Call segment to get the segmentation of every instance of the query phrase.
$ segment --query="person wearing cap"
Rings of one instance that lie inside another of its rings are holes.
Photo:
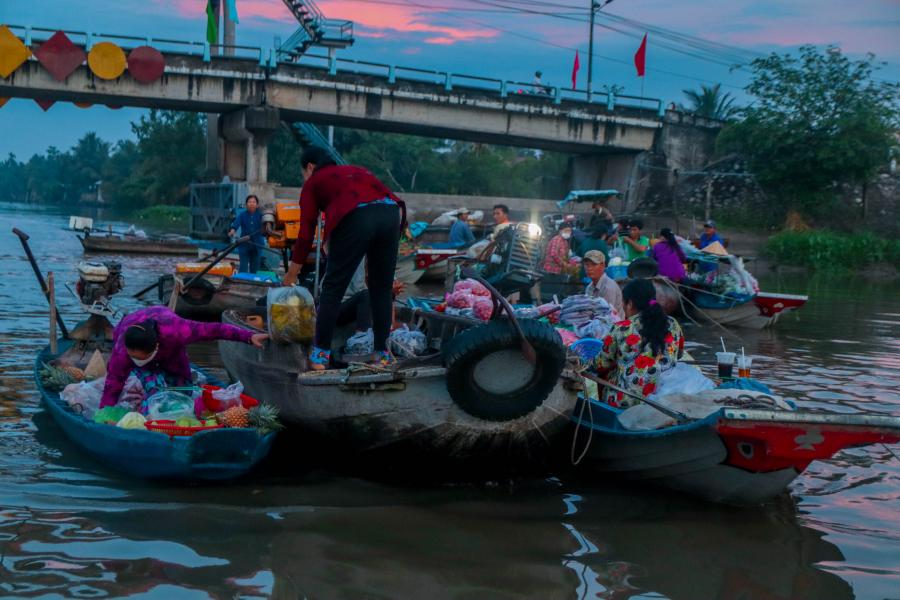
[[[703,223],[703,227],[704,231],[700,236],[699,246],[701,250],[715,242],[718,242],[724,246],[724,242],[718,234],[716,230],[716,225],[715,221],[710,219]]]
[[[628,235],[621,237],[626,256],[626,260],[633,261],[646,255],[647,250],[650,246],[650,241],[648,237],[641,234],[643,223],[638,219],[634,219],[628,222]]]
[[[548,242],[542,266],[543,273],[552,274],[559,274],[563,272],[565,266],[568,262],[570,255],[570,239],[572,235],[572,225],[566,222],[560,224],[557,235]]]
[[[600,250],[590,250],[584,256],[583,265],[586,275],[590,281],[585,290],[585,295],[594,298],[603,297],[617,313],[620,318],[625,316],[623,305],[622,292],[618,284],[606,274],[606,256]]]
[[[457,248],[467,246],[474,242],[475,238],[468,224],[468,218],[470,213],[469,209],[463,207],[456,211],[456,220],[452,225],[450,230],[449,241],[450,247]]]

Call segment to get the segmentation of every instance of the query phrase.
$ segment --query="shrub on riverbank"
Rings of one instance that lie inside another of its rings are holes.
[[[155,205],[137,211],[131,215],[131,219],[142,226],[174,233],[184,234],[185,235],[189,234],[190,222],[190,208],[185,206]]]
[[[876,263],[887,263],[900,267],[900,240],[883,238],[867,233],[846,235],[825,231],[804,231],[800,232],[786,231],[773,236],[768,240],[764,249],[765,254],[777,264],[802,266],[817,269],[834,269],[847,270]]]

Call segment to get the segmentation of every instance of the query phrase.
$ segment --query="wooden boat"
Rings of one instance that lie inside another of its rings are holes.
[[[426,247],[418,248],[415,255],[415,267],[422,272],[420,279],[431,281],[444,281],[447,275],[449,258],[461,254],[465,254],[465,249],[439,248]]]
[[[261,436],[255,430],[246,428],[225,428],[199,432],[191,436],[170,436],[164,433],[120,428],[91,421],[73,411],[57,392],[50,391],[42,386],[39,371],[44,363],[49,363],[56,358],[47,347],[38,355],[35,366],[34,376],[44,407],[70,440],[104,465],[133,476],[151,479],[205,480],[227,480],[245,475],[268,455],[274,439],[275,433]],[[60,340],[58,349],[63,353],[73,351],[73,341]]]
[[[198,251],[198,245],[185,240],[182,236],[147,238],[124,234],[113,234],[93,235],[87,232],[77,236],[86,253],[102,253],[129,254],[138,253],[143,254],[196,256]]]
[[[783,314],[799,309],[808,301],[808,296],[762,292],[746,297],[732,297],[719,295],[694,288],[686,291],[685,296],[688,301],[685,304],[690,315],[698,321],[717,323],[724,326],[740,327],[752,329],[763,329],[774,325]]]
[[[569,414],[575,404],[577,378],[564,369],[547,397],[522,416],[503,421],[480,418],[461,408],[448,391],[448,369],[443,366],[439,351],[424,359],[406,359],[394,370],[334,370],[305,372],[306,348],[297,344],[269,344],[263,351],[246,345],[219,343],[223,363],[231,376],[241,381],[252,396],[278,406],[280,417],[342,452],[359,455],[387,453],[403,462],[423,460],[495,464],[504,470],[535,469],[549,453],[553,440],[566,431]],[[490,386],[521,385],[522,373],[539,368],[526,363],[518,347],[491,354],[475,367],[471,378]],[[473,322],[464,318],[398,307],[398,318],[410,322],[416,321],[427,333],[431,347],[445,345]],[[236,311],[225,311],[222,321],[238,326],[250,328]]]
[[[591,398],[586,406],[581,399],[572,415],[581,437],[588,445],[583,466],[594,473],[651,483],[699,496],[710,501],[738,505],[758,505],[776,497],[814,460],[826,460],[844,448],[900,441],[900,417],[868,414],[845,414],[740,408],[722,408],[702,419],[658,430],[636,431],[623,429],[618,419],[619,410]]]
[[[260,302],[264,302],[269,289],[280,286],[280,282],[266,281],[254,281],[239,274],[233,277],[207,274],[195,281],[177,300],[173,309],[181,317],[195,320],[218,321],[225,310],[250,310],[256,307]],[[168,303],[172,293],[176,279],[183,284],[192,278],[193,274],[162,275],[158,289],[159,302]]]
[[[415,253],[409,253],[411,254],[398,256],[395,272],[395,279],[409,285],[414,284],[420,280],[425,273],[424,270],[418,267]]]

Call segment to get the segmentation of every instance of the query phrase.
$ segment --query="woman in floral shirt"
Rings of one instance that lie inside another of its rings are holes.
[[[659,374],[675,366],[683,351],[684,339],[680,326],[674,318],[667,316],[656,300],[655,288],[649,280],[638,279],[626,284],[622,294],[626,319],[615,324],[611,332],[603,339],[603,348],[596,360],[596,367],[599,375],[619,387],[641,397],[647,397],[655,392]],[[639,403],[637,399],[605,387],[600,397],[612,406],[626,408]]]

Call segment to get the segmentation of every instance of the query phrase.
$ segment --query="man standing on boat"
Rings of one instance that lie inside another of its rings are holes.
[[[724,247],[724,242],[717,232],[715,221],[710,219],[703,224],[704,231],[700,236],[699,248],[702,250],[716,241]]]
[[[238,250],[240,259],[239,272],[255,273],[259,270],[261,258],[261,249],[265,243],[265,239],[262,233],[261,213],[258,209],[259,201],[257,196],[250,194],[245,201],[245,210],[240,211],[232,223],[228,233],[229,237],[234,237],[239,229],[242,236],[251,235],[250,240],[239,245]]]
[[[406,227],[406,211],[404,202],[368,170],[358,166],[336,164],[324,148],[310,145],[302,154],[301,163],[304,179],[300,200],[301,212],[300,230],[292,251],[291,263],[283,280],[283,285],[294,285],[313,244],[319,213],[324,215],[323,243],[327,244],[328,259],[319,301],[314,344],[309,358],[312,370],[324,370],[330,366],[332,340],[342,298],[361,261],[368,259],[368,284],[375,352],[381,366],[390,366],[394,359],[386,347],[391,324],[392,289],[401,231]]]

